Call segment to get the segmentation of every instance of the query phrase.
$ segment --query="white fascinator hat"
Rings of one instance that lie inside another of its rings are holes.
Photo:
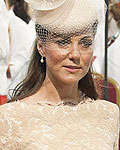
[[[32,20],[36,23],[34,24],[39,24],[45,28],[51,31],[62,33],[66,33],[77,32],[79,29],[79,31],[84,28],[84,32],[85,30],[89,30],[90,31],[92,26],[94,23],[99,21],[98,12],[100,13],[101,12],[97,11],[98,8],[96,6],[96,0],[26,0],[27,1],[30,7],[30,13]]]
[[[34,8],[36,10],[44,10],[42,11],[47,10],[51,10],[61,6],[66,0],[26,0],[26,2],[28,2],[32,8]]]

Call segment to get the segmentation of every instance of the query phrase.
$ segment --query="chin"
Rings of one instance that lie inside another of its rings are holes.
[[[60,80],[65,84],[72,84],[80,82],[78,81],[83,77],[78,76],[80,77],[74,76],[68,75],[70,76],[65,76]]]

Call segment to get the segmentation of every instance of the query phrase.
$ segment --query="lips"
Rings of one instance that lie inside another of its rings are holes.
[[[65,70],[71,73],[75,73],[79,71],[81,68],[82,67],[75,66],[71,66],[67,65],[69,66],[64,66]]]
[[[74,66],[63,66],[70,69],[80,69],[82,67]]]

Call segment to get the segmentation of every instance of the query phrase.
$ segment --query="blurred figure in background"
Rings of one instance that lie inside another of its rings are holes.
[[[109,24],[108,28],[109,26],[108,31],[108,36],[109,38],[115,35],[117,33],[115,32],[120,32],[120,3],[115,3],[112,5],[110,5],[109,16]]]
[[[29,7],[27,3],[23,0],[9,0],[10,7],[13,8],[13,11],[17,17],[21,18],[22,20],[28,24],[30,20],[30,17],[28,13],[29,9]]]
[[[2,104],[6,102],[7,100],[7,80],[6,73],[8,62],[8,57],[9,45],[9,41],[8,26],[9,22],[8,24],[8,11],[5,4],[4,0],[0,0],[0,104]]]
[[[19,82],[23,79],[21,79],[23,71],[22,73],[21,71],[23,67],[24,69],[25,64],[29,61],[30,54],[31,54],[30,50],[33,42],[33,40],[32,36],[34,37],[34,33],[32,34],[29,27],[28,28],[28,24],[30,20],[30,18],[28,14],[28,4],[22,0],[10,0],[9,3],[10,7],[9,14],[9,19],[11,34],[10,51],[9,63],[10,69],[9,69],[11,77],[9,78],[8,79],[8,91],[9,93],[9,89],[14,88],[18,82]],[[20,72],[21,75],[16,79],[16,78]],[[12,84],[12,88],[11,86]]]
[[[99,17],[101,21],[97,30],[96,39],[95,37],[96,42],[95,40],[95,45],[94,56],[96,57],[93,63],[93,68],[95,72],[101,73],[101,67],[102,61],[104,57],[105,49],[105,15],[107,7],[106,6],[104,2],[104,0],[97,0],[97,8],[100,12],[102,8],[102,11],[99,16]],[[100,40],[97,40],[98,39]]]
[[[120,34],[117,39],[115,41],[108,49],[108,76],[112,78],[116,81],[117,81],[117,82],[119,85],[120,87]]]
[[[113,43],[109,48],[108,46],[108,76],[112,78],[120,85],[120,61],[119,63],[120,59],[120,3],[116,3],[112,5],[110,9],[110,13],[111,19],[109,23],[109,27],[108,34],[109,32],[109,37],[111,37],[111,36],[116,38]]]
[[[110,14],[109,20],[108,37],[109,38],[108,45],[108,77],[111,77],[113,79],[120,85],[120,65],[119,61],[120,57],[120,32],[119,34],[120,30],[120,3],[112,3],[114,2],[110,3],[109,16]],[[101,71],[104,75],[104,66],[102,63],[102,71]]]

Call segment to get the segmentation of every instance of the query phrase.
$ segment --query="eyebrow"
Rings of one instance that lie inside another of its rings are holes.
[[[91,39],[93,37],[89,36],[84,36],[80,38],[82,39],[81,40],[85,39],[89,39],[90,38]]]

